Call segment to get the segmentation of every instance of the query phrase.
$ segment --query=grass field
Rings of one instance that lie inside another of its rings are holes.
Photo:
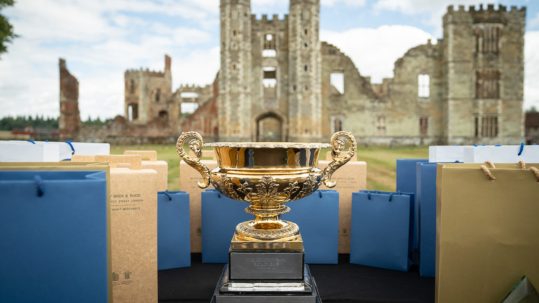
[[[367,181],[369,189],[395,191],[396,163],[396,159],[401,158],[428,158],[428,147],[396,147],[392,148],[386,147],[358,147],[358,159],[367,162]],[[117,154],[129,149],[143,149],[156,150],[158,154],[158,159],[167,161],[169,165],[169,190],[178,190],[179,182],[179,158],[176,152],[174,145],[143,145],[141,146],[112,146],[111,152]],[[325,160],[325,150],[319,158]]]

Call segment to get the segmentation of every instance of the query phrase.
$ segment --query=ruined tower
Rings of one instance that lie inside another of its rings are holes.
[[[60,138],[61,140],[76,139],[80,128],[80,114],[78,105],[79,87],[79,81],[67,70],[66,62],[63,58],[59,58],[59,65],[60,89],[60,107],[59,128]]]
[[[321,59],[319,35],[319,18],[320,4],[319,0],[290,0],[290,14],[281,19],[276,15],[270,16],[262,15],[260,19],[250,13],[250,0],[221,0],[221,62],[218,103],[220,140],[297,141],[318,141],[321,137]]]
[[[131,123],[144,126],[171,116],[167,124],[172,131],[177,131],[173,124],[179,122],[179,105],[192,106],[193,111],[184,113],[180,127],[184,130],[199,130],[210,140],[227,141],[327,141],[334,132],[342,130],[352,131],[360,143],[386,145],[519,143],[523,138],[523,113],[525,8],[498,6],[449,7],[443,18],[443,38],[413,47],[404,53],[394,64],[394,77],[383,79],[383,83],[372,83],[370,78],[359,71],[351,58],[337,47],[319,40],[320,0],[289,0],[289,13],[283,17],[251,14],[250,0],[220,0],[220,36],[221,68],[212,86],[198,87],[182,86],[171,95],[170,58],[165,57],[165,69],[162,73],[143,70],[127,71],[125,75],[125,112]],[[157,124],[159,133],[165,124]]]
[[[250,116],[252,103],[251,96],[251,17],[250,0],[220,0],[220,15],[221,65],[219,77],[218,115],[219,125],[219,138],[223,141],[247,141],[251,140],[252,121]]]
[[[164,71],[151,71],[147,69],[127,70],[124,75],[125,89],[125,99],[124,106],[125,116],[130,123],[142,125],[152,121],[161,121],[165,122],[172,121],[177,121],[178,113],[178,105],[171,106],[170,98],[172,93],[171,58],[167,55],[164,56]]]
[[[453,144],[477,142],[484,143],[513,143],[523,136],[523,120],[522,107],[523,101],[525,8],[512,7],[508,10],[505,6],[488,5],[487,8],[470,6],[467,11],[462,5],[455,9],[450,5],[443,19],[444,34],[443,61],[446,77],[446,92],[444,108],[444,135],[446,142]]]
[[[288,77],[289,85],[289,127],[288,137],[290,141],[319,141],[322,136],[321,131],[321,59],[319,35],[320,5],[320,0],[290,0],[290,8],[288,21],[289,65]]]

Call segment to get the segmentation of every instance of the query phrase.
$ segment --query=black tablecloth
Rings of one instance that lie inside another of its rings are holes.
[[[324,303],[333,302],[362,303],[373,302],[434,302],[434,278],[420,278],[416,269],[409,272],[401,272],[348,264],[348,255],[339,255],[339,265],[310,265],[311,272],[316,280],[322,299]],[[159,271],[159,302],[209,302],[224,266],[223,264],[201,264],[201,254],[192,254],[192,267],[187,268]]]

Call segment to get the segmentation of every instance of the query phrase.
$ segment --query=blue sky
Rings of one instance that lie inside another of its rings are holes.
[[[0,116],[30,114],[58,115],[58,57],[65,58],[71,72],[80,80],[79,104],[82,116],[109,118],[122,113],[123,99],[123,74],[126,69],[144,67],[156,70],[163,69],[163,55],[168,52],[173,58],[173,75],[174,89],[181,84],[206,84],[212,81],[219,67],[219,0],[18,0],[15,6],[3,11],[11,20],[19,37],[10,45],[9,52],[0,58]],[[362,75],[370,76],[375,83],[392,76],[393,64],[406,50],[427,40],[441,38],[442,18],[448,4],[475,5],[488,2],[471,0],[454,1],[444,0],[321,0],[321,39],[336,45],[353,59]],[[527,7],[526,55],[525,107],[539,106],[539,0],[513,0],[489,2]],[[288,0],[251,0],[253,14],[285,14],[288,10]]]

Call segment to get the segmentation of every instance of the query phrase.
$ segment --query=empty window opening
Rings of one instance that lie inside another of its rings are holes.
[[[428,133],[428,117],[420,117],[419,122],[420,135],[422,136],[426,136]]]
[[[498,136],[499,127],[498,124],[498,117],[494,115],[487,115],[489,116],[484,116],[480,118],[481,123],[480,127],[481,131],[481,137],[488,137],[493,138]]]
[[[275,67],[263,67],[263,86],[266,87],[275,87],[277,83],[277,71]]]
[[[155,93],[155,102],[159,102],[161,98],[161,90],[158,88]]]
[[[262,52],[262,56],[265,57],[276,57],[277,53],[276,50],[272,49],[264,49]]]
[[[304,47],[307,48],[308,47],[308,43],[304,43]]]
[[[235,37],[237,33],[236,30],[233,30],[233,36]]]
[[[501,28],[499,25],[490,24],[492,25],[484,25],[480,27],[476,28],[475,32],[476,42],[476,53],[488,54],[486,53],[498,54],[500,46]]]
[[[274,35],[272,34],[265,34],[263,38],[263,47],[262,56],[265,57],[275,57],[276,55],[276,40]]]
[[[159,111],[158,116],[160,119],[164,120],[168,120],[168,112],[165,110],[161,110],[163,111]]]
[[[129,121],[133,121],[138,119],[138,104],[129,104],[128,107],[128,119]]]
[[[130,83],[129,90],[131,94],[135,93],[135,82],[132,78],[130,81]]]
[[[264,39],[263,48],[266,49],[275,49],[276,47],[275,38],[273,34],[266,34],[264,35]]]
[[[181,105],[181,113],[184,114],[190,114],[196,111],[199,105],[198,103],[192,102],[182,102]]]
[[[499,98],[500,94],[500,71],[493,69],[483,69],[485,70],[476,71],[476,98],[481,99],[495,99]]]
[[[304,65],[304,71],[308,71],[308,65]]]
[[[304,29],[304,34],[307,35],[308,35],[308,29]]]
[[[344,92],[344,73],[342,72],[334,72],[330,74],[330,82],[332,89],[332,91],[338,93],[339,94],[343,94]]]
[[[426,74],[422,74],[418,75],[418,97],[423,98],[428,98],[430,95],[430,76]]]
[[[332,133],[343,130],[343,121],[341,117],[339,116],[334,116],[331,118],[332,122],[331,120]]]

